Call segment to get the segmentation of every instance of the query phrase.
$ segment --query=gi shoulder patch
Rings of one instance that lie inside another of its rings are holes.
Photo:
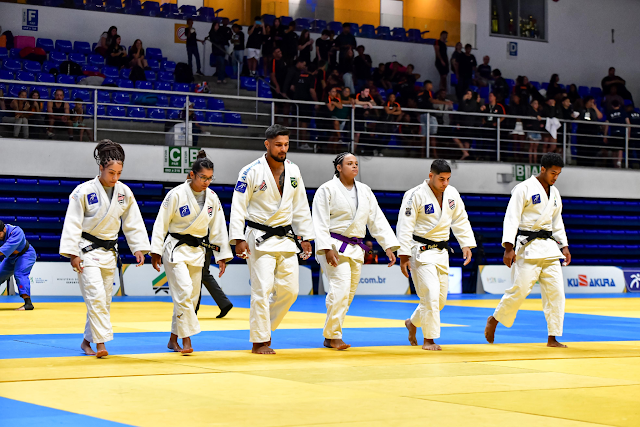
[[[411,216],[412,212],[412,208],[411,207],[407,207],[405,211],[405,216],[407,216],[407,217]]]
[[[190,210],[188,205],[185,205],[179,208],[181,218],[182,217],[184,217],[190,215]]]
[[[213,208],[214,207],[210,206],[208,208],[208,213],[209,217],[212,217],[213,213]]]
[[[434,212],[434,208],[433,204],[427,204],[429,205],[425,205],[425,214],[433,214]]]
[[[125,199],[125,195],[121,193],[118,193],[118,199],[119,204],[124,205]]]
[[[259,188],[260,191],[266,191],[268,187],[267,186],[266,182],[263,179],[261,186]]]
[[[532,202],[533,204],[537,204],[541,203],[541,199],[540,194],[537,194],[532,196]]]
[[[235,188],[235,191],[242,193],[246,193],[245,192],[247,188],[247,184],[246,182],[238,181]]]
[[[297,178],[296,177],[292,177],[290,178],[291,182],[291,186],[294,188],[297,188],[298,184]]]
[[[454,199],[450,199],[448,200],[450,209],[453,210],[455,207],[455,201]]]
[[[95,204],[98,203],[98,198],[96,193],[95,192],[87,195],[87,200],[89,205]]]

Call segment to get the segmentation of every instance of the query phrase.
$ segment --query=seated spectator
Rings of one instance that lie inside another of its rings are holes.
[[[377,69],[373,71],[372,79],[376,87],[380,87],[386,90],[390,89],[392,86],[390,81],[386,77],[386,66],[384,63],[380,63]]]
[[[384,117],[385,125],[381,131],[388,133],[394,133],[395,127],[391,123],[400,121],[403,117],[403,113],[400,104],[396,100],[396,95],[393,93],[391,93],[388,98],[386,103],[384,105]]]
[[[594,124],[578,123],[577,130],[577,161],[578,165],[589,166],[595,166],[597,162],[597,157],[601,149],[598,147],[602,142],[598,135],[602,132],[602,127],[599,122],[603,118],[603,114],[596,108],[594,98],[590,96],[586,96],[582,102],[582,106],[579,111],[579,115],[577,120],[591,122]]]
[[[581,98],[578,92],[577,86],[575,84],[571,84],[568,89],[567,94],[572,104],[573,104],[578,100]]]
[[[480,87],[484,87],[489,86],[493,79],[492,76],[492,69],[489,64],[490,58],[489,56],[483,56],[483,63],[477,67],[476,80],[476,85]]]
[[[31,100],[31,116],[29,120],[31,124],[35,125],[34,130],[29,132],[32,138],[37,138],[43,135],[45,122],[43,114],[44,103],[40,99],[40,94],[38,90],[33,90],[29,97]]]
[[[550,79],[546,95],[547,99],[557,98],[556,97],[557,95],[565,92],[565,90],[560,87],[559,84],[559,78],[558,74],[553,74]]]
[[[569,121],[575,119],[579,116],[579,113],[574,111],[570,98],[566,94],[562,97],[561,106],[561,119]]]
[[[420,74],[414,72],[415,68],[413,64],[409,64],[406,68],[406,73],[407,77],[411,80],[413,80],[414,85],[415,83],[415,82],[419,80],[421,76]]]
[[[117,33],[117,27],[111,26],[107,32],[103,32],[97,45],[94,51],[99,54],[106,58],[108,50],[112,43],[114,38]]]
[[[356,95],[355,101],[355,105],[360,107],[355,110],[355,142],[354,147],[360,141],[360,132],[366,132],[368,127],[372,131],[375,124],[371,123],[375,116],[375,114],[372,109],[376,105],[375,102],[371,96],[369,88],[364,87],[361,92]]]
[[[505,120],[505,127],[513,129],[510,133],[510,136],[514,143],[511,151],[512,151],[516,160],[522,160],[522,153],[525,149],[524,145],[521,141],[525,140],[524,124],[521,118],[517,118],[515,119],[511,119]],[[511,97],[508,110],[508,115],[519,116],[529,116],[528,106],[523,103],[518,95],[514,93]],[[526,151],[528,152],[528,146]]]
[[[19,93],[18,98],[11,101],[10,108],[14,113],[14,130],[13,134],[14,138],[18,137],[21,130],[25,139],[29,138],[29,125],[28,117],[30,116],[31,102],[25,98],[27,98],[27,91],[22,89]]]
[[[64,93],[62,89],[57,89],[54,94],[54,100],[47,102],[47,110],[49,114],[49,128],[47,132],[48,139],[53,139],[54,135],[54,129],[58,127],[66,128],[70,139],[73,140],[73,129],[71,125],[69,115],[70,113],[69,104],[64,101]]]
[[[322,60],[318,62],[317,67],[313,74],[315,77],[316,85],[315,89],[317,95],[319,99],[326,99],[327,93],[327,74],[326,70],[327,62],[326,60]]]
[[[353,50],[348,49],[341,58],[340,62],[338,65],[338,72],[341,74],[344,81],[344,86],[349,87],[353,93],[355,92],[354,77],[353,78],[354,68],[354,63]]]
[[[329,153],[338,153],[340,148],[337,144],[340,140],[340,131],[343,131],[350,115],[350,108],[344,106],[340,97],[338,94],[336,86],[332,86],[329,90],[329,92],[326,104],[330,116],[333,120],[333,130],[329,139],[330,144],[329,147]]]
[[[472,140],[476,138],[478,134],[476,128],[480,127],[482,123],[482,116],[466,115],[457,115],[457,131],[456,129],[457,139],[462,142],[463,155],[460,161],[470,157],[468,150],[470,148]],[[469,113],[480,113],[481,99],[478,93],[468,90],[463,97],[459,104],[458,111]]]
[[[303,29],[298,40],[298,47],[297,45],[298,53],[298,58],[303,60],[307,65],[308,68],[311,64],[311,52],[314,41],[310,36],[309,30]]]
[[[542,117],[550,119],[562,119],[562,107],[556,105],[556,101],[555,98],[550,98],[546,100],[546,104],[542,108]],[[559,152],[557,142],[557,138],[554,138],[550,132],[546,130],[546,125],[543,134],[543,141],[546,143],[543,147],[543,154],[554,152]],[[559,128],[557,132],[561,132]]]
[[[605,135],[604,142],[605,144],[611,152],[609,157],[613,156],[614,163],[614,167],[618,168],[622,167],[623,154],[626,142],[627,128],[620,126],[610,126],[609,123],[614,124],[624,124],[631,125],[630,120],[626,112],[623,108],[624,104],[614,100],[611,103],[611,111],[608,112],[604,134]]]
[[[446,147],[447,141],[453,138],[456,145],[460,148],[464,148],[463,144],[454,135],[452,124],[452,114],[439,113],[435,113],[432,115],[436,118],[438,125],[436,143],[432,144],[434,158],[439,158],[435,148],[441,145]],[[434,109],[444,111],[453,111],[452,102],[446,99],[447,93],[445,90],[439,90],[436,95],[436,99],[431,100],[434,105]]]
[[[75,104],[71,118],[70,118],[73,128],[77,128],[79,131],[79,141],[83,142],[83,137],[85,132],[87,133],[88,141],[93,141],[92,131],[84,124],[84,110],[81,98],[77,98],[74,100]]]
[[[484,132],[485,140],[481,141],[478,141],[478,148],[484,151],[479,152],[477,158],[484,159],[494,158],[491,152],[495,152],[496,147],[491,140],[496,140],[497,134],[497,123],[500,122],[502,126],[502,122],[506,119],[499,116],[507,114],[504,107],[498,100],[495,94],[491,92],[488,99],[489,103],[480,107],[480,111],[489,115],[483,117],[483,127],[487,130]]]
[[[603,91],[603,95],[608,95],[613,87],[617,87],[617,92],[623,99],[628,100],[633,104],[633,99],[631,94],[626,87],[626,81],[620,77],[615,74],[615,68],[610,66],[607,76],[602,79],[601,84]]]
[[[537,152],[539,143],[542,139],[542,133],[544,130],[545,123],[542,118],[542,110],[537,99],[533,99],[530,104],[527,115],[536,118],[531,120],[527,120],[525,123],[525,128],[527,131],[527,139],[530,141],[528,150],[529,154],[529,164],[537,164]]]
[[[350,88],[345,86],[339,93],[342,102],[344,106],[351,106],[355,105],[355,99],[352,95]]]
[[[203,134],[204,129],[199,122],[198,123],[195,117],[194,103],[190,102],[188,107],[186,107],[180,111],[179,120],[185,122],[186,111],[190,112],[189,113],[189,122],[192,126],[191,131],[193,143],[194,146],[197,146],[199,139],[199,135]],[[174,123],[168,123],[173,127]]]
[[[631,105],[627,105],[626,109],[630,122],[631,126],[639,126],[639,127],[630,127],[629,156],[629,168],[636,168],[640,163],[640,112]]]
[[[234,75],[238,75],[237,74],[239,66],[242,73],[242,69],[244,61],[245,37],[244,33],[242,31],[242,27],[238,24],[233,24],[232,29],[233,33],[231,39],[231,43],[233,47],[233,56],[236,60],[232,61]]]
[[[107,52],[107,56],[106,61],[107,65],[113,66],[119,69],[123,68],[129,64],[129,59],[127,53],[125,49],[121,44],[121,37],[117,34],[113,39],[113,41],[109,48]]]
[[[624,105],[625,101],[617,92],[618,88],[617,86],[612,86],[609,93],[605,96],[602,103],[608,113],[614,109],[612,105],[614,101],[620,105]]]
[[[509,86],[505,79],[503,78],[500,69],[494,69],[492,73],[493,81],[493,92],[501,99],[508,99],[510,91]]]
[[[145,51],[143,47],[142,43],[140,39],[136,39],[133,45],[129,50],[129,56],[128,54],[130,60],[129,67],[132,68],[135,66],[141,67],[143,69],[150,69],[147,61],[145,58]]]
[[[365,54],[365,47],[361,45],[357,47],[358,56],[354,60],[354,64],[356,84],[358,88],[362,88],[365,84],[367,80],[371,79],[372,60],[369,54]]]

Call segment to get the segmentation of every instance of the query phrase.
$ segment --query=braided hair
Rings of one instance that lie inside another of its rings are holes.
[[[192,171],[194,175],[199,173],[203,169],[209,169],[213,170],[214,166],[213,162],[208,158],[204,150],[199,150],[196,161],[192,164]]]
[[[347,155],[356,155],[351,152],[344,152],[337,155],[333,162],[335,171],[335,176],[339,178],[340,174],[340,173],[337,168],[338,165],[341,165]]]
[[[123,149],[121,145],[108,139],[102,139],[98,144],[94,150],[94,157],[97,163],[101,166],[105,167],[112,161],[118,161],[124,163],[125,158],[125,154]]]

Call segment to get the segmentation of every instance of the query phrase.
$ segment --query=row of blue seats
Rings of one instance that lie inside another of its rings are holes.
[[[54,68],[59,69],[63,62],[68,60],[76,63],[81,66],[83,71],[99,72],[103,74],[107,77],[112,77],[116,78],[120,75],[119,71],[116,67],[106,66],[104,57],[94,54],[88,56],[72,53],[66,59],[66,55],[58,52],[52,52],[49,59],[41,65],[38,61],[9,58],[2,59],[2,69],[15,73],[22,71],[26,71],[34,73],[47,72]],[[173,73],[175,71],[176,63],[172,61],[151,59],[147,61],[150,69],[158,74],[162,71]],[[124,68],[128,75],[130,69]]]
[[[0,79],[5,80],[12,80],[28,82],[56,83],[75,85],[88,76],[84,74],[76,76],[63,74],[54,75],[50,73],[52,68],[58,68],[59,64],[49,62],[44,64],[44,72],[38,71],[16,71],[5,68],[0,68]],[[131,69],[126,68],[118,71],[115,67],[106,66],[101,69],[96,66],[82,66],[82,71],[92,73],[101,73],[106,76],[101,85],[117,85],[121,87],[130,88],[134,88],[134,83],[129,80]],[[174,71],[160,71],[144,70],[145,81],[152,82],[175,83]],[[120,84],[120,80],[124,80],[123,85]]]
[[[126,120],[126,118],[133,119],[137,121],[147,121],[151,122],[162,123],[168,120],[184,120],[179,116],[183,108],[169,109],[135,107],[109,106],[105,107],[100,105],[97,112],[98,119],[107,119]],[[242,116],[238,113],[205,112],[195,111],[192,122],[198,123],[202,125],[220,125],[237,127],[242,125]],[[93,117],[93,105],[88,105],[86,111],[85,117]]]
[[[79,41],[72,42],[69,40],[56,40],[55,45],[52,39],[37,38],[36,43],[36,47],[43,49],[49,55],[49,59],[60,61],[73,60],[71,55],[81,55],[73,58],[81,58],[82,56],[86,59],[98,62],[100,57],[104,60],[102,56],[94,53],[95,47],[98,43],[91,45],[87,42]],[[18,48],[13,48],[9,50],[4,47],[0,47],[0,60],[11,59],[17,60],[22,59],[20,53],[22,49]],[[146,60],[162,61],[164,57],[160,48],[145,48],[145,56]]]
[[[69,193],[83,181],[70,180],[42,179],[1,178],[0,178],[0,191],[38,192]],[[160,196],[164,195],[164,187],[162,184],[150,183],[131,183],[125,182],[132,190],[137,195]]]

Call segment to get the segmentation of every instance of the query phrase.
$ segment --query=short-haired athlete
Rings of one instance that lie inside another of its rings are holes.
[[[493,315],[488,318],[485,330],[485,337],[489,343],[493,343],[497,324],[501,323],[507,327],[512,327],[518,310],[536,282],[540,283],[543,309],[548,327],[548,347],[567,347],[557,341],[555,337],[562,336],[565,302],[564,287],[560,259],[564,258],[562,265],[568,265],[572,261],[562,217],[562,203],[559,192],[554,185],[564,166],[564,162],[561,156],[555,153],[547,153],[541,159],[541,172],[514,187],[504,218],[502,244],[505,249],[503,263],[511,269],[512,287],[506,290]]]
[[[29,276],[32,268],[35,263],[37,255],[34,249],[26,239],[24,231],[20,227],[5,223],[0,220],[0,284],[6,281],[13,275],[15,279],[19,294],[24,300],[24,304],[15,311],[33,310],[34,308],[30,296],[30,280]]]
[[[398,252],[402,273],[408,278],[410,269],[420,302],[410,319],[405,320],[405,325],[409,331],[409,340],[412,345],[417,345],[416,334],[417,327],[422,327],[424,342],[422,349],[427,350],[442,350],[434,340],[440,337],[440,313],[446,302],[448,290],[449,250],[448,240],[452,230],[462,249],[465,266],[471,261],[471,249],[476,247],[476,241],[461,196],[455,188],[449,185],[451,174],[451,168],[445,160],[437,159],[432,162],[428,180],[416,187],[410,196],[404,198],[399,214],[396,231],[401,247]]]
[[[302,259],[308,259],[312,252],[310,241],[314,238],[314,230],[308,201],[300,170],[296,165],[286,158],[289,147],[289,130],[283,126],[276,124],[269,127],[265,133],[266,139],[264,143],[267,151],[262,157],[241,169],[233,195],[229,228],[231,244],[235,244],[236,256],[247,260],[251,281],[250,322],[250,340],[253,344],[252,352],[258,354],[276,354],[271,347],[271,332],[276,329],[297,297],[299,289],[299,276],[298,253]]]

